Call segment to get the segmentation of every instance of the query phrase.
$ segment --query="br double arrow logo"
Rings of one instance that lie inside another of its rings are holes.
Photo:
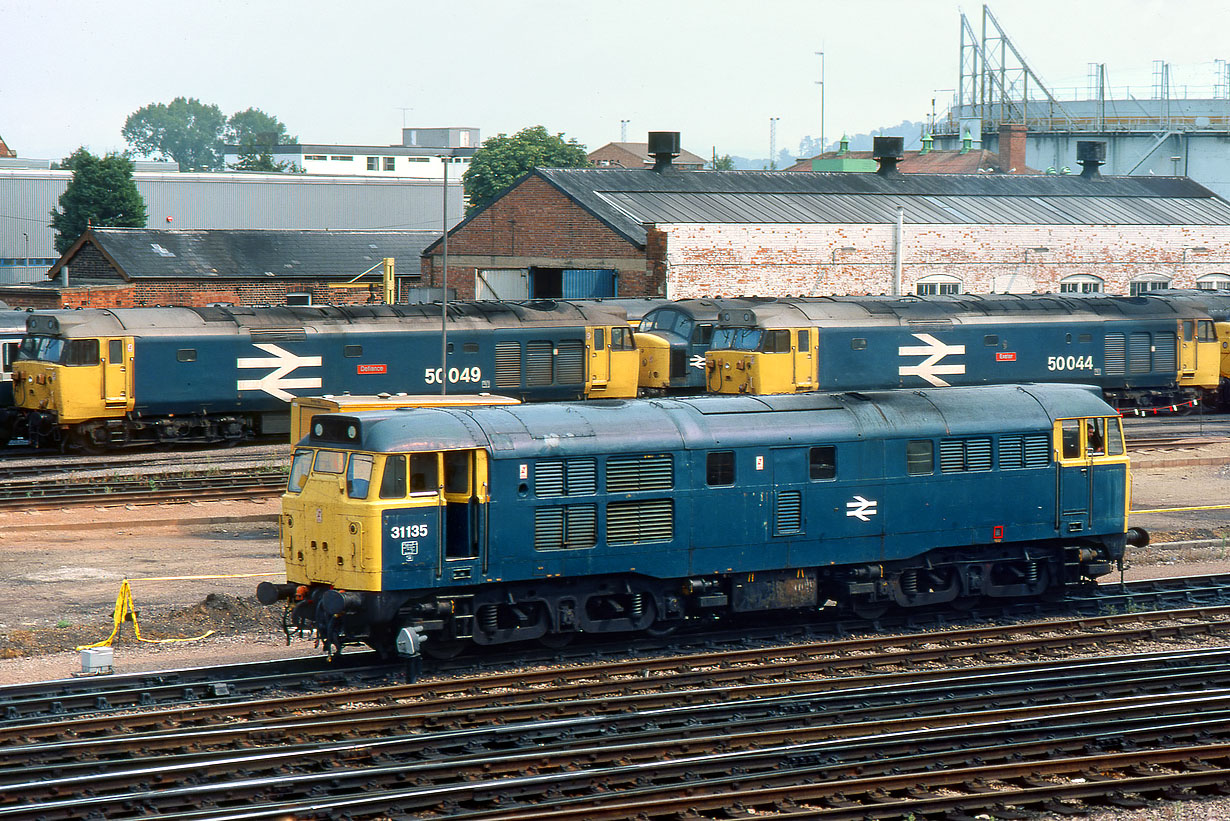
[[[253,343],[255,347],[271,355],[267,357],[239,358],[236,365],[240,369],[254,369],[273,368],[268,374],[259,379],[239,379],[236,385],[239,391],[262,391],[289,403],[295,397],[287,389],[318,388],[322,387],[322,378],[316,377],[286,378],[299,367],[318,367],[322,365],[322,356],[297,356],[276,345],[264,343]]]
[[[944,358],[950,355],[964,355],[965,345],[948,345],[929,334],[911,334],[925,345],[919,346],[899,346],[899,356],[922,356],[926,357],[919,364],[911,366],[900,366],[899,376],[917,376],[934,386],[949,386],[950,383],[940,378],[940,374],[947,375],[965,374],[965,364],[940,364]]]

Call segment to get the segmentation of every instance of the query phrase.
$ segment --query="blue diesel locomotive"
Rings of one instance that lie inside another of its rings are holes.
[[[1120,408],[1217,400],[1219,382],[1230,352],[1223,353],[1218,336],[1230,329],[1214,321],[1212,295],[1177,291],[1175,296],[1119,297],[1060,295],[1012,295],[909,297],[827,297],[809,298],[684,300],[649,311],[638,328],[637,343],[642,352],[641,387],[690,388],[718,393],[788,393],[815,390],[857,390],[1021,382],[1077,381],[1100,386],[1108,400]]]
[[[289,403],[295,396],[329,394],[440,393],[443,381],[448,394],[494,392],[532,401],[635,396],[637,363],[632,333],[623,311],[596,304],[542,301],[523,303],[450,303],[448,317],[448,365],[441,368],[441,309],[439,305],[390,305],[277,308],[200,307],[188,308],[89,309],[53,315],[32,314],[13,369],[15,407],[0,414],[0,432],[24,434],[37,443],[63,443],[94,449],[140,444],[234,442],[252,435],[288,432]]]
[[[829,600],[863,614],[988,597],[1026,598],[1058,593],[1109,572],[1130,543],[1145,543],[1145,533],[1126,529],[1130,481],[1119,416],[1090,387],[1055,384],[858,393],[658,399],[320,415],[296,450],[279,524],[287,583],[259,585],[261,602],[293,601],[292,621],[321,638],[330,652],[360,641],[389,653],[399,630],[421,628],[436,654],[530,638],[558,644],[579,633],[670,629],[690,618],[715,613],[820,608]]]

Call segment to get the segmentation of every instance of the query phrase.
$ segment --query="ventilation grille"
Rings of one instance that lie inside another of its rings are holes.
[[[991,439],[973,439],[971,440],[943,440],[940,444],[940,465],[942,473],[969,471],[989,471],[992,465],[991,456]]]
[[[632,544],[644,542],[669,541],[673,538],[673,501],[669,499],[621,502],[610,503],[607,508],[607,543],[612,544]]]
[[[582,459],[565,461],[543,461],[536,464],[534,470],[534,479],[535,495],[540,497],[570,495],[593,495],[597,490],[596,463],[594,459]]]
[[[526,345],[526,386],[542,386],[551,385],[553,380],[553,343],[549,341],[528,341]]]
[[[597,505],[573,505],[575,506],[538,508],[535,512],[534,546],[537,551],[592,548],[597,542]]]
[[[1023,468],[1025,463],[1024,454],[1024,442],[1022,436],[1009,436],[1001,438],[999,445],[999,465],[1001,469],[1016,469]]]
[[[249,329],[250,336],[254,343],[259,342],[279,342],[302,341],[306,340],[306,331],[302,328],[271,328],[267,329]]]
[[[557,347],[558,352],[556,360],[556,379],[561,384],[580,384],[584,382],[585,376],[585,350],[583,340],[561,340]]]
[[[1124,334],[1106,334],[1104,345],[1105,350],[1104,357],[1104,368],[1106,375],[1126,375],[1126,347]]]
[[[1051,459],[1051,438],[1045,434],[1024,436],[1025,456],[1025,467],[1029,468],[1044,467],[1049,466]]]
[[[506,341],[495,343],[495,387],[500,388],[518,388],[521,384],[521,358],[520,343]]]
[[[776,535],[782,535],[802,532],[802,500],[800,491],[783,491],[778,494],[776,510],[776,520],[775,531]]]
[[[670,489],[673,484],[673,456],[669,454],[626,457],[612,457],[607,460],[606,473],[606,493],[623,493]]]
[[[1129,371],[1134,374],[1151,372],[1151,346],[1150,333],[1131,333],[1129,340]]]
[[[1154,343],[1155,348],[1154,355],[1154,369],[1160,372],[1177,372],[1178,368],[1177,349],[1177,336],[1169,333],[1160,333],[1155,336]]]

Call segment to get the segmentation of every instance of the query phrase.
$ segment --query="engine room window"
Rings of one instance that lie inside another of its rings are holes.
[[[179,349],[177,352],[177,361],[182,362],[195,362],[197,358],[197,353],[195,349]]]
[[[346,462],[346,453],[337,451],[321,450],[317,452],[314,465],[314,470],[319,473],[340,474],[344,471]]]
[[[817,446],[809,449],[809,475],[812,480],[823,480],[836,478],[836,454],[834,446]]]
[[[301,449],[295,452],[290,470],[288,482],[288,491],[295,493],[301,492],[305,486],[311,467],[313,454],[311,450]]]
[[[999,344],[999,340],[998,335],[984,335],[984,345],[989,346],[996,346]]]
[[[71,340],[65,345],[64,364],[68,366],[93,366],[99,364],[99,341],[95,339],[83,339],[79,340]]]
[[[463,353],[470,354],[474,354],[479,352],[479,344],[475,342],[465,342],[462,349]]]
[[[934,473],[934,443],[930,440],[912,440],[907,442],[906,449],[907,475],[928,475]]]
[[[374,466],[374,457],[363,454],[355,454],[350,458],[347,474],[347,495],[354,499],[366,499],[368,495]]]
[[[406,473],[406,458],[400,454],[386,457],[380,492],[380,499],[394,499],[405,498],[407,494]]]
[[[851,339],[850,344],[852,350],[865,350],[867,346],[867,342],[866,338],[860,338],[856,337]]]
[[[709,486],[733,485],[735,480],[734,451],[722,451],[707,453],[706,478]]]
[[[363,353],[363,349],[361,345],[345,345],[343,351],[344,357],[360,357]]]
[[[410,484],[409,489],[411,494],[426,493],[435,494],[439,486],[436,453],[410,455]]]

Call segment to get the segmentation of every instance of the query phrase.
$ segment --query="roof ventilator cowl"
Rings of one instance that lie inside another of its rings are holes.
[[[680,132],[648,132],[648,153],[656,160],[652,170],[661,173],[672,169],[672,160],[681,153],[680,144]]]
[[[1091,180],[1103,178],[1098,168],[1105,163],[1106,153],[1106,143],[1101,141],[1077,141],[1077,161],[1083,169],[1079,177]]]
[[[873,158],[880,164],[876,173],[882,176],[895,176],[901,174],[897,167],[904,155],[903,145],[904,141],[902,137],[873,137]]]

